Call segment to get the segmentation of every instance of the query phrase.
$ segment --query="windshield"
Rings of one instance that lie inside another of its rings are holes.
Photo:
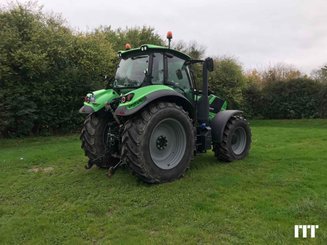
[[[149,56],[147,55],[143,55],[139,56],[132,57],[125,59],[121,59],[120,63],[117,70],[114,83],[113,86],[116,87],[138,87],[142,84],[146,77],[148,70]]]

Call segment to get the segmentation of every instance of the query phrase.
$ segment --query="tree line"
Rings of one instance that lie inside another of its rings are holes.
[[[121,29],[114,29],[110,27],[100,27],[90,32],[78,32],[66,26],[64,20],[60,17],[44,13],[40,7],[29,5],[17,4],[0,8],[0,136],[11,137],[31,135],[45,135],[73,131],[79,128],[84,118],[78,112],[86,93],[104,87],[103,75],[113,75],[118,61],[116,51],[122,49],[127,42],[132,43],[134,47],[147,43],[165,45],[165,40],[150,27],[137,27]],[[323,67],[314,72],[310,77],[293,68],[283,65],[276,66],[263,71],[245,71],[238,61],[229,57],[215,57],[215,69],[209,76],[210,90],[228,101],[231,107],[245,110],[249,117],[260,118],[310,118],[327,117],[327,66]],[[206,49],[194,42],[186,43],[181,41],[174,44],[174,48],[187,53],[194,58],[203,58]]]

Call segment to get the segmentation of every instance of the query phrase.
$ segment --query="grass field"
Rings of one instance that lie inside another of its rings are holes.
[[[23,139],[0,140],[0,244],[131,244],[300,244],[327,244],[327,120],[304,120],[288,121],[252,121],[253,143],[250,155],[246,160],[227,164],[217,163],[211,151],[195,159],[185,177],[175,182],[161,185],[147,185],[139,181],[125,169],[119,169],[111,179],[107,178],[105,170],[94,168],[87,171],[83,167],[86,162],[77,135],[61,137],[43,137]],[[319,224],[315,239],[295,239],[293,233],[295,224]]]

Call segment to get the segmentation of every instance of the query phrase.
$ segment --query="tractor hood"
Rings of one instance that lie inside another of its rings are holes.
[[[86,95],[84,105],[79,111],[81,113],[90,114],[88,113],[96,112],[103,108],[108,101],[109,103],[114,99],[119,97],[118,93],[112,89],[101,89],[103,90],[98,90],[93,92]]]

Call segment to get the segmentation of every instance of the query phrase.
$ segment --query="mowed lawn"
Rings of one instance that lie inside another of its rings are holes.
[[[253,137],[252,149],[247,160],[226,164],[217,162],[211,152],[198,157],[191,163],[191,168],[183,178],[175,182],[159,185],[150,185],[142,183],[125,168],[120,169],[110,179],[106,175],[106,170],[95,168],[84,170],[86,159],[80,147],[78,135],[21,139],[0,140],[0,244],[231,244],[327,244],[327,120],[283,120],[279,121],[257,121],[251,122]],[[294,228],[296,224],[319,225],[315,239],[294,239]]]

